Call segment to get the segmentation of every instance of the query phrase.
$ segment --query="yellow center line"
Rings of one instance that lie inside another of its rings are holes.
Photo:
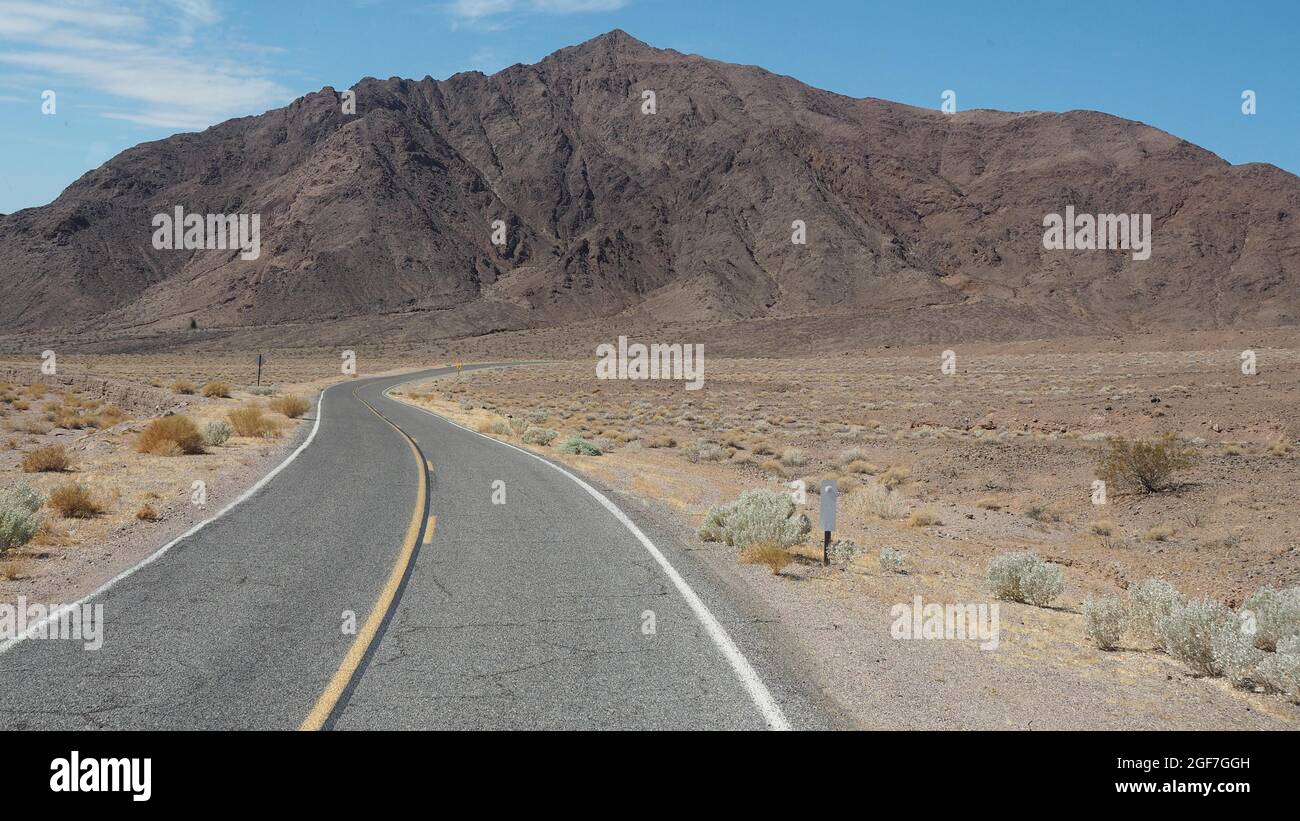
[[[377,634],[385,616],[393,603],[414,553],[423,522],[427,491],[425,471],[419,469],[416,505],[399,554],[384,587],[380,593],[364,625],[355,637],[341,664],[299,729],[303,731],[320,730],[344,692]],[[405,438],[416,460],[417,467],[422,463],[422,457],[413,439],[404,431],[391,422],[357,394],[355,387],[351,394],[364,404],[369,410],[396,430]],[[431,522],[425,541],[427,545],[432,535],[433,527]]]
[[[434,515],[430,515],[423,542],[425,544],[430,544],[435,534],[437,517]]]

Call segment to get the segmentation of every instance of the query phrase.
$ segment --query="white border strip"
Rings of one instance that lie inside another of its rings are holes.
[[[467,428],[428,409],[392,398],[388,392],[402,385],[394,385],[382,393],[385,397],[399,404],[419,410],[467,432],[522,453],[556,470],[578,484],[625,526],[655,560],[682,596],[731,666],[770,730],[788,731],[792,729],[790,723],[756,671],[709,609],[658,548],[620,508],[588,483],[559,465],[527,450]]]
[[[283,461],[243,493],[211,517],[195,525],[135,565],[123,571],[86,596],[73,603],[61,607],[27,629],[22,635],[13,637],[0,644],[0,655],[22,641],[29,638],[45,625],[56,620],[63,614],[106,592],[118,583],[161,558],[176,545],[225,515],[255,494],[297,458],[313,441],[320,427],[323,416],[323,402],[326,387],[319,393],[315,423],[306,440]]]

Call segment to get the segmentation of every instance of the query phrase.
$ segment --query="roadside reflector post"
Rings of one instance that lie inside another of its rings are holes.
[[[837,482],[833,480],[826,480],[820,484],[820,522],[824,533],[823,552],[823,566],[829,566],[829,549],[832,531],[836,529],[837,487]]]
[[[257,370],[256,385],[260,388],[260,378],[262,370],[263,360],[263,354],[258,354],[257,359]]]

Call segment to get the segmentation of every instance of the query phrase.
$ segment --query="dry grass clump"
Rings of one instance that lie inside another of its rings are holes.
[[[205,384],[201,391],[202,396],[210,398],[218,397],[221,398],[230,398],[232,388],[228,383],[218,380],[212,380]]]
[[[880,477],[881,483],[888,488],[895,488],[907,482],[910,477],[910,469],[901,465],[891,465]]]
[[[653,449],[666,448],[673,448],[677,446],[677,442],[673,437],[664,435],[662,436],[656,436],[649,439],[645,442],[645,447]]]
[[[21,470],[26,473],[47,472],[63,472],[68,470],[71,464],[63,445],[51,445],[44,447],[38,448],[25,454],[21,462]]]
[[[272,399],[269,404],[270,410],[280,413],[289,418],[294,419],[301,417],[311,408],[310,402],[304,398],[296,395],[283,395]]]
[[[136,439],[136,451],[143,453],[162,456],[194,455],[204,453],[204,440],[195,423],[184,415],[173,415],[159,418],[150,422]]]
[[[1088,528],[1089,532],[1095,535],[1104,536],[1111,536],[1115,532],[1116,526],[1111,520],[1098,520],[1089,523]]]
[[[779,576],[782,572],[793,560],[791,553],[786,549],[778,545],[769,543],[754,543],[743,549],[740,554],[740,562],[747,564],[754,564],[767,566],[773,574]]]
[[[136,520],[152,522],[159,520],[160,516],[150,503],[146,501],[141,506],[135,513]]]
[[[1162,542],[1171,539],[1175,534],[1175,528],[1169,525],[1159,525],[1151,527],[1146,533],[1145,538],[1149,541],[1155,541]]]
[[[937,513],[931,510],[919,510],[912,513],[908,520],[908,526],[913,527],[918,527],[941,526],[943,523]]]
[[[1001,510],[1003,505],[999,500],[993,497],[983,497],[975,503],[977,508],[988,510],[997,511]]]
[[[227,417],[236,434],[241,437],[258,438],[274,438],[280,434],[280,424],[273,419],[265,416],[261,408],[256,406],[250,406],[241,408],[228,412]]]
[[[52,491],[46,504],[65,518],[78,518],[85,519],[92,518],[104,512],[104,508],[95,500],[90,492],[84,485],[73,482],[68,482],[57,487]]]
[[[183,395],[193,395],[195,392],[195,386],[190,381],[183,379],[178,379],[172,383],[171,388],[175,393]]]
[[[1195,451],[1181,446],[1170,435],[1154,442],[1142,441],[1132,441],[1118,437],[1110,440],[1099,455],[1096,464],[1096,475],[1110,486],[1119,490],[1140,493],[1158,492],[1168,488],[1173,474],[1188,469],[1194,465],[1196,460]]]
[[[906,512],[907,504],[899,493],[880,484],[873,483],[863,487],[861,491],[848,496],[844,504],[845,512],[855,521],[876,518],[884,520],[900,519]]]

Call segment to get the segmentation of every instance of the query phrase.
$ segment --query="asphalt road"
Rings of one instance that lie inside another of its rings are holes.
[[[322,395],[323,418],[313,443],[256,494],[90,601],[104,606],[104,646],[88,651],[77,641],[28,639],[0,654],[0,729],[745,729],[821,727],[826,723],[783,653],[760,634],[746,605],[720,593],[709,574],[649,521],[633,514],[626,523],[593,493],[548,463],[383,395],[393,385],[447,371],[357,380],[332,387]]]

